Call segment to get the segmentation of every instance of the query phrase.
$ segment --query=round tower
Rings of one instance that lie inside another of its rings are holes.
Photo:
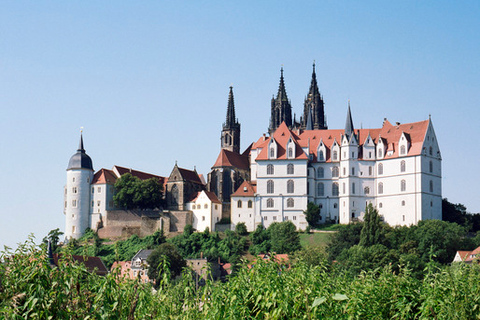
[[[72,238],[77,239],[81,237],[86,229],[89,225],[90,192],[90,188],[94,173],[92,161],[90,157],[85,152],[83,144],[83,137],[81,133],[79,146],[78,150],[70,159],[67,169],[67,181],[64,192],[65,197],[64,210],[66,221],[65,235],[67,239]]]

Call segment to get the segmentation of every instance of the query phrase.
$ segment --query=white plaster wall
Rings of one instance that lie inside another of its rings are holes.
[[[64,212],[66,217],[65,236],[67,238],[73,238],[77,239],[81,237],[88,226],[89,228],[89,213],[90,195],[89,191],[91,182],[93,178],[93,171],[86,169],[72,169],[67,171],[67,178],[65,199],[66,205]],[[76,207],[73,207],[73,201],[76,200]],[[77,188],[77,192],[73,193],[73,188]]]
[[[241,222],[245,223],[248,232],[252,232],[256,230],[255,217],[255,204],[254,197],[232,197],[231,208],[231,226],[232,230],[235,230],[236,225]],[[248,200],[252,201],[252,208],[248,208]],[[238,201],[242,201],[242,207],[238,209]]]

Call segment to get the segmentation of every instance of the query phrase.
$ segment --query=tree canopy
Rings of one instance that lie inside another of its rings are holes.
[[[174,278],[179,275],[180,275],[184,267],[186,267],[186,262],[180,254],[177,249],[173,244],[169,243],[162,243],[153,251],[147,259],[147,263],[149,264],[148,275],[150,279],[155,279],[157,288],[159,284],[162,277],[166,275],[169,277]]]
[[[117,180],[115,184],[115,188],[116,192],[113,198],[114,202],[117,207],[128,209],[153,209],[163,207],[163,187],[159,180],[155,178],[153,178],[142,180],[128,173],[126,173]]]
[[[320,210],[319,206],[312,202],[307,203],[307,208],[304,212],[307,221],[309,225],[309,226],[313,227],[317,225],[320,218]]]

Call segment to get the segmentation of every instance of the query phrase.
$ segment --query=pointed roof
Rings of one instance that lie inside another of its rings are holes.
[[[191,200],[187,201],[190,202],[195,202],[199,197],[202,193],[202,192],[205,193],[206,197],[213,203],[221,204],[221,202],[215,194],[216,193],[209,191],[203,190],[198,192],[193,195]]]
[[[283,72],[283,67],[281,67],[281,74],[279,86],[278,90],[277,97],[276,99],[280,101],[288,101],[288,99],[285,87]]]
[[[170,183],[170,181],[187,181],[198,184],[203,185],[205,185],[204,184],[195,169],[194,171],[178,167],[177,163],[176,163],[168,179]],[[179,175],[179,178],[176,174],[177,171]]]
[[[160,180],[162,183],[165,179],[165,177],[160,176],[140,171],[129,168],[119,166],[115,165],[112,170],[115,173],[117,173],[117,177],[119,177],[123,175],[124,174],[129,173],[136,177],[137,177],[142,180],[146,180],[151,178],[155,178]]]
[[[309,91],[309,95],[315,96],[316,94],[320,95],[319,92],[316,76],[315,66],[315,62],[313,62],[313,66],[312,77]]]
[[[95,174],[92,181],[92,184],[109,184],[114,185],[117,179],[117,178],[114,171],[102,168],[98,171]]]
[[[82,132],[80,138],[79,146],[76,153],[70,158],[67,170],[76,169],[86,169],[93,170],[93,164],[91,159],[86,153],[84,147],[83,141],[83,137]]]
[[[252,197],[255,195],[256,191],[256,181],[244,181],[240,186],[231,196],[232,197]]]
[[[288,128],[284,121],[281,124],[274,133],[273,136],[268,139],[268,143],[273,140],[277,143],[277,155],[276,159],[287,159],[287,155],[286,151],[287,145],[291,137],[296,149],[294,154],[296,155],[295,159],[308,159],[301,146],[298,141],[299,137],[292,131]],[[269,160],[267,148],[263,148],[256,160]]]
[[[350,101],[348,101],[348,108],[346,121],[345,128],[345,134],[349,139],[354,130],[353,122],[351,114]]]
[[[249,165],[248,160],[248,152],[246,155],[245,152],[241,155],[235,152],[230,151],[225,149],[221,149],[220,152],[219,156],[218,156],[216,161],[212,168],[212,169],[218,167],[235,167],[235,168],[248,170]]]
[[[231,85],[230,88],[228,100],[228,105],[227,110],[226,121],[224,125],[224,129],[233,127],[237,124],[237,120],[235,116],[235,110],[234,101],[233,88]]]

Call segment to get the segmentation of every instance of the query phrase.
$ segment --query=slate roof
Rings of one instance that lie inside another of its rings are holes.
[[[194,171],[178,167],[178,169],[181,175],[184,180],[199,184],[203,185],[202,181],[201,180],[196,171]]]

